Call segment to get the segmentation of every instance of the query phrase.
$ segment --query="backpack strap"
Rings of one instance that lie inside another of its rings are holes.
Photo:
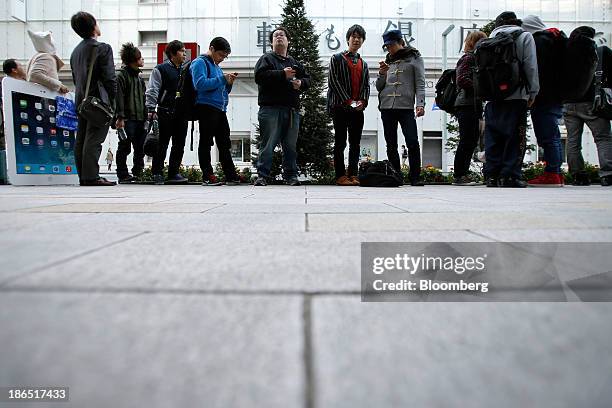
[[[602,87],[603,67],[603,47],[597,47],[596,51],[598,59],[597,66],[595,72],[595,95],[598,96]]]

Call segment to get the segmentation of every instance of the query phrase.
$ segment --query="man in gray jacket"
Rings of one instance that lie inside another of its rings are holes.
[[[538,69],[535,43],[532,35],[526,31],[516,37],[514,45],[519,63],[519,77],[523,78],[523,83],[516,91],[504,100],[492,101],[488,102],[485,109],[485,148],[486,160],[484,171],[488,187],[527,187],[527,183],[521,180],[521,167],[519,162],[521,154],[521,141],[519,128],[526,118],[527,108],[532,106],[539,91]],[[495,28],[491,34],[491,38],[503,33],[509,34],[521,31],[522,20],[517,19],[516,13],[507,11],[500,14],[495,21]]]
[[[424,184],[420,181],[421,155],[415,116],[419,117],[424,115],[425,97],[425,77],[423,60],[418,50],[405,44],[400,30],[391,30],[383,34],[383,48],[389,51],[386,60],[379,63],[379,75],[376,82],[376,87],[379,93],[379,107],[383,123],[388,159],[397,171],[401,172],[398,148],[398,122],[402,129],[408,151],[411,185],[420,187]]]

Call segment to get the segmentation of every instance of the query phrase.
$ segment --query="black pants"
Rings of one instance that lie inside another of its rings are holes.
[[[335,133],[334,158],[336,178],[346,175],[355,177],[358,173],[358,166],[360,151],[360,143],[364,122],[364,115],[363,111],[351,111],[341,108],[336,108],[331,111]],[[345,173],[344,152],[347,142],[347,132],[348,134],[349,151],[348,170]]]
[[[481,110],[473,106],[462,106],[457,108],[456,115],[459,125],[459,142],[455,156],[454,163],[454,176],[457,178],[467,175],[471,162],[474,150],[477,146],[479,139],[479,120],[481,116]]]
[[[522,144],[521,127],[526,119],[527,105],[525,100],[492,101],[487,104],[485,110],[485,150],[486,160],[484,168],[484,173],[486,178],[509,177],[520,178],[521,174],[520,162],[522,162],[521,142]]]
[[[158,116],[159,130],[159,144],[157,154],[153,157],[152,168],[152,173],[158,175],[162,174],[168,147],[172,140],[172,144],[169,160],[168,176],[171,177],[179,173],[179,169],[182,161],[187,132],[187,122],[181,118],[177,119],[167,114],[159,112]]]
[[[119,140],[116,156],[116,170],[118,178],[122,179],[129,176],[127,165],[127,157],[131,152],[131,147],[133,147],[133,163],[132,172],[133,176],[138,177],[144,168],[144,142],[145,136],[144,121],[128,120],[125,123],[125,132],[128,138],[124,140]]]
[[[400,160],[398,150],[398,133],[397,135],[398,123],[401,126],[408,152],[409,165],[410,169],[409,176],[411,180],[418,180],[420,176],[421,166],[421,156],[416,123],[415,114],[413,110],[401,109],[391,109],[389,110],[381,110],[381,117],[383,122],[384,134],[386,142],[387,154],[388,159],[397,171],[401,173]]]
[[[107,136],[109,126],[96,127],[89,123],[83,117],[79,116],[78,125],[78,129],[75,142],[74,154],[78,174],[81,181],[93,181],[99,179],[99,167],[98,163],[102,150],[102,145]]]
[[[219,160],[227,180],[234,180],[238,179],[230,151],[231,147],[230,132],[229,125],[226,114],[227,113],[208,105],[196,105],[197,118],[199,122],[200,136],[198,151],[198,156],[201,170],[205,179],[214,173],[211,163],[211,158],[210,149],[214,145],[213,138],[216,142],[219,155]]]

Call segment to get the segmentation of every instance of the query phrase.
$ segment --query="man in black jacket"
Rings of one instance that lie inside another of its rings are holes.
[[[260,107],[258,116],[261,138],[257,167],[258,177],[253,185],[260,186],[268,185],[266,180],[270,175],[274,148],[280,141],[283,154],[283,177],[288,185],[296,186],[300,185],[297,176],[297,156],[296,147],[299,130],[300,117],[299,112],[299,93],[306,90],[310,87],[310,76],[305,71],[303,65],[287,54],[289,42],[289,35],[286,29],[282,27],[276,27],[270,34],[269,40],[274,50],[265,54],[258,60],[255,69],[255,80],[258,85],[258,102]]]
[[[175,100],[179,79],[186,55],[184,45],[181,41],[175,40],[167,44],[165,51],[167,60],[157,66],[152,70],[146,95],[146,104],[149,114],[149,123],[157,118],[159,123],[159,142],[158,153],[153,158],[152,171],[155,184],[164,185],[163,171],[164,163],[170,140],[173,140],[169,159],[168,178],[169,183],[185,183],[189,181],[178,172],[182,161],[187,130],[187,121],[179,115],[175,114]]]
[[[599,173],[602,186],[612,186],[612,136],[610,120],[593,115],[592,108],[595,97],[595,79],[593,75],[588,78],[590,85],[584,96],[571,98],[564,104],[564,120],[567,131],[567,157],[569,170],[574,178],[574,185],[590,185],[590,180],[584,169],[585,165],[581,151],[582,147],[582,132],[585,124],[590,128],[597,148],[600,169]],[[599,50],[602,60],[602,83],[604,87],[612,87],[612,49],[602,45]],[[594,40],[595,31],[592,27],[582,26],[575,29],[570,35],[569,42],[586,41],[585,47],[593,53],[596,46]],[[581,77],[579,70],[576,66],[580,66],[582,61],[572,61],[573,67],[568,67],[568,71],[573,73],[573,77]]]
[[[73,51],[70,60],[73,81],[75,85],[77,111],[85,96],[89,65],[91,61],[92,49],[96,47],[95,60],[89,92],[89,96],[95,96],[114,107],[117,90],[117,81],[115,71],[112,48],[107,44],[98,42],[97,38],[102,34],[94,16],[86,12],[81,11],[72,16],[71,25],[74,31],[83,39]],[[102,145],[108,133],[108,126],[97,127],[87,122],[83,117],[79,117],[79,122],[75,145],[75,159],[81,186],[87,186],[91,185],[104,186],[116,185],[114,183],[100,177],[98,163],[102,150]]]
[[[145,122],[147,115],[145,104],[145,81],[140,77],[141,69],[144,65],[141,51],[130,42],[123,44],[120,54],[123,66],[117,73],[117,80],[118,86],[117,93],[116,126],[118,130],[123,129],[127,138],[119,139],[116,157],[116,163],[117,175],[120,183],[126,183],[134,181],[140,176],[144,167],[144,140],[146,135]],[[127,158],[131,151],[133,146],[133,159],[132,176],[128,173]]]
[[[360,185],[357,176],[360,148],[360,143],[364,122],[364,110],[368,103],[370,92],[369,75],[368,66],[358,53],[366,37],[365,30],[359,25],[353,25],[347,30],[346,37],[348,45],[348,50],[332,56],[329,66],[328,82],[329,86],[327,99],[328,109],[332,116],[335,132],[334,159],[336,178],[336,184],[343,186],[349,186]],[[349,153],[348,172],[345,168],[344,159],[344,152],[347,142],[347,132],[349,144]]]

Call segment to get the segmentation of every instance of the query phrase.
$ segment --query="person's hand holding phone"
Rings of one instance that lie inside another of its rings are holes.
[[[382,61],[379,61],[379,74],[382,75],[386,75],[389,69],[389,65],[384,61],[380,60]]]
[[[233,85],[234,82],[238,74],[236,73],[227,73],[229,74],[224,74],[225,77],[227,82],[229,85]]]
[[[285,67],[284,70],[286,78],[286,79],[290,80],[294,78],[295,78],[296,72],[296,70],[291,67]]]

